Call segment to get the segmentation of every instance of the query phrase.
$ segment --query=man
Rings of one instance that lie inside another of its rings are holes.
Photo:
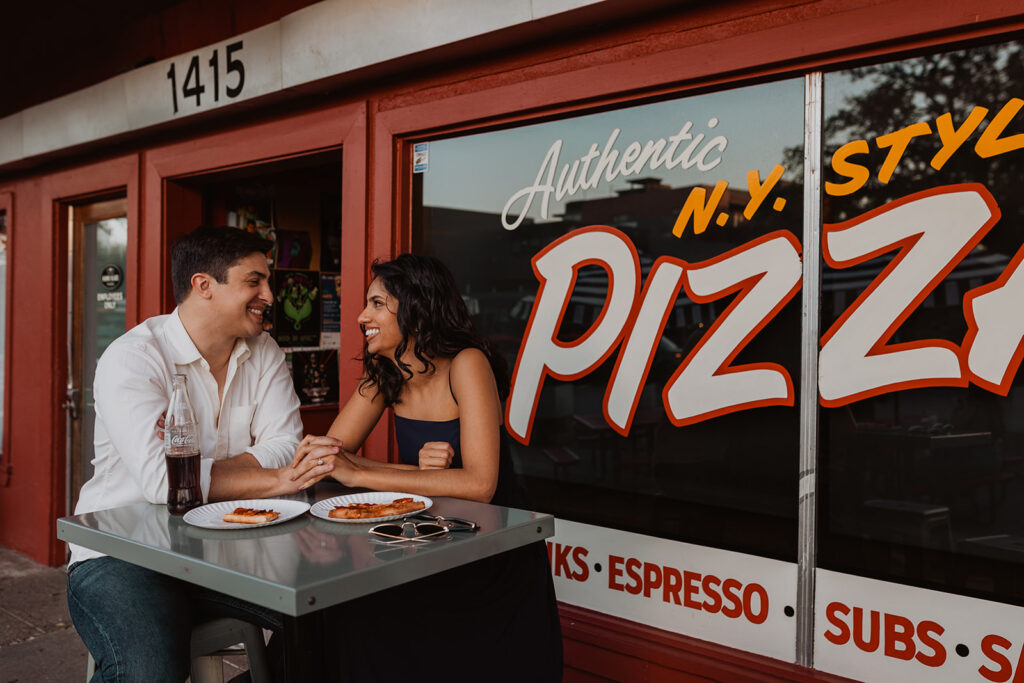
[[[173,374],[184,374],[199,427],[201,446],[200,485],[204,501],[267,497],[296,492],[328,474],[329,464],[299,476],[289,466],[302,433],[298,404],[282,350],[262,329],[263,316],[273,300],[265,254],[271,245],[261,237],[231,228],[199,228],[179,241],[172,252],[172,280],[177,308],[170,314],[150,318],[113,342],[98,361],[94,386],[96,410],[94,475],[82,488],[75,514],[143,502],[164,504],[168,495],[163,443],[156,434],[156,423],[169,405]],[[101,680],[132,681],[183,681],[189,674],[189,637],[194,622],[230,615],[273,629],[281,627],[281,614],[199,588],[72,544],[67,591],[72,621],[95,660]]]

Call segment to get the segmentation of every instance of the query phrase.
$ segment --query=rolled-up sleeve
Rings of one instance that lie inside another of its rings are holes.
[[[95,408],[97,417],[117,454],[147,501],[153,503],[166,502],[167,490],[166,468],[163,455],[163,442],[156,436],[156,422],[168,407],[170,379],[161,363],[140,348],[127,344],[113,344],[98,361],[94,385]]]
[[[292,378],[285,361],[285,356],[277,344],[268,338],[258,351],[257,357],[249,360],[260,364],[260,377],[258,395],[251,425],[252,429],[253,443],[249,450],[261,465],[266,468],[283,467],[290,464],[302,435],[302,424],[299,411],[299,401],[295,393]]]

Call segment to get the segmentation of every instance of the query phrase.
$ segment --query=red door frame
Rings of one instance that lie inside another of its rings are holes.
[[[545,65],[547,75],[518,81],[506,71],[477,78],[470,93],[461,82],[455,89],[442,76],[416,93],[402,97],[402,106],[377,113],[373,119],[371,157],[372,181],[368,249],[373,255],[388,255],[411,245],[410,143],[481,129],[627,102],[774,76],[797,75],[850,61],[890,54],[896,49],[907,51],[1010,32],[1024,27],[1018,1],[997,0],[985,3],[937,4],[929,0],[902,0],[848,9],[850,2],[827,0],[793,8],[777,3],[731,4],[706,10],[699,28],[689,29],[677,48],[600,62],[602,49],[610,53],[619,47],[597,48],[583,68],[575,67],[571,56]],[[677,680],[679,676],[716,680],[843,680],[834,676],[652,628],[574,606],[561,605],[567,680],[590,680],[591,675],[632,677],[643,669],[652,679]],[[769,18],[772,11],[790,15],[786,21]],[[763,13],[764,20],[750,20],[750,14]]]
[[[68,275],[67,266],[68,235],[66,226],[67,206],[71,203],[123,192],[127,201],[126,294],[126,327],[130,328],[137,321],[138,309],[137,287],[141,281],[139,266],[139,161],[137,155],[130,155],[46,176],[42,183],[42,224],[50,227],[50,242],[53,247],[52,271],[55,276],[52,293],[54,334],[51,338],[57,342],[50,355],[55,372],[49,406],[53,421],[51,433],[57,438],[52,444],[51,470],[48,478],[36,479],[52,482],[48,531],[51,537],[49,564],[58,564],[64,561],[65,545],[55,537],[55,519],[71,512],[66,510],[66,416],[62,405],[68,371],[67,352],[69,331],[66,324]]]
[[[7,257],[4,308],[6,319],[3,347],[4,351],[2,363],[3,379],[3,420],[0,426],[3,430],[3,437],[0,443],[0,488],[7,488],[10,484],[11,466],[10,444],[11,374],[12,326],[10,322],[12,299],[13,266],[15,261],[11,258],[13,227],[15,218],[14,211],[14,193],[7,191],[0,191],[0,211],[5,212],[7,245]]]
[[[66,419],[63,404],[67,374],[67,230],[61,219],[70,203],[110,194],[126,194],[127,201],[128,243],[126,257],[126,302],[129,327],[138,311],[134,285],[139,282],[139,223],[138,156],[128,155],[75,167],[14,185],[19,211],[11,220],[9,231],[8,329],[6,343],[9,357],[18,361],[7,364],[6,395],[19,397],[6,404],[5,461],[11,468],[10,484],[0,498],[0,543],[50,565],[64,563],[66,545],[55,537],[55,519],[66,514]]]
[[[338,147],[342,147],[342,264],[343,285],[340,297],[342,328],[339,356],[340,394],[342,401],[353,391],[362,371],[346,361],[360,355],[364,338],[352,323],[361,309],[368,271],[366,222],[367,170],[366,140],[367,134],[366,103],[361,101],[283,116],[151,149],[143,153],[145,218],[143,226],[144,263],[148,278],[140,295],[142,318],[162,313],[169,289],[168,272],[169,260],[165,219],[168,210],[167,183],[169,179],[237,167],[250,166]],[[370,457],[386,459],[388,450],[388,432],[385,424],[369,437],[363,451]]]

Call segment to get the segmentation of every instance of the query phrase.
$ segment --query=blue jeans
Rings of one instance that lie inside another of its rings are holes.
[[[68,607],[75,627],[96,662],[96,672],[91,681],[182,683],[190,673],[190,633],[195,624],[223,617],[239,618],[273,630],[281,629],[284,619],[279,613],[130,564],[108,556],[76,563],[70,567],[67,586]]]

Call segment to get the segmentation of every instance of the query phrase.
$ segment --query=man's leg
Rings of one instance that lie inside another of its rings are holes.
[[[102,557],[75,564],[69,574],[67,588],[68,606],[75,627],[96,662],[96,673],[92,681],[130,682],[141,681],[180,683],[189,675],[191,630],[194,619],[188,587],[179,581],[111,557]]]

